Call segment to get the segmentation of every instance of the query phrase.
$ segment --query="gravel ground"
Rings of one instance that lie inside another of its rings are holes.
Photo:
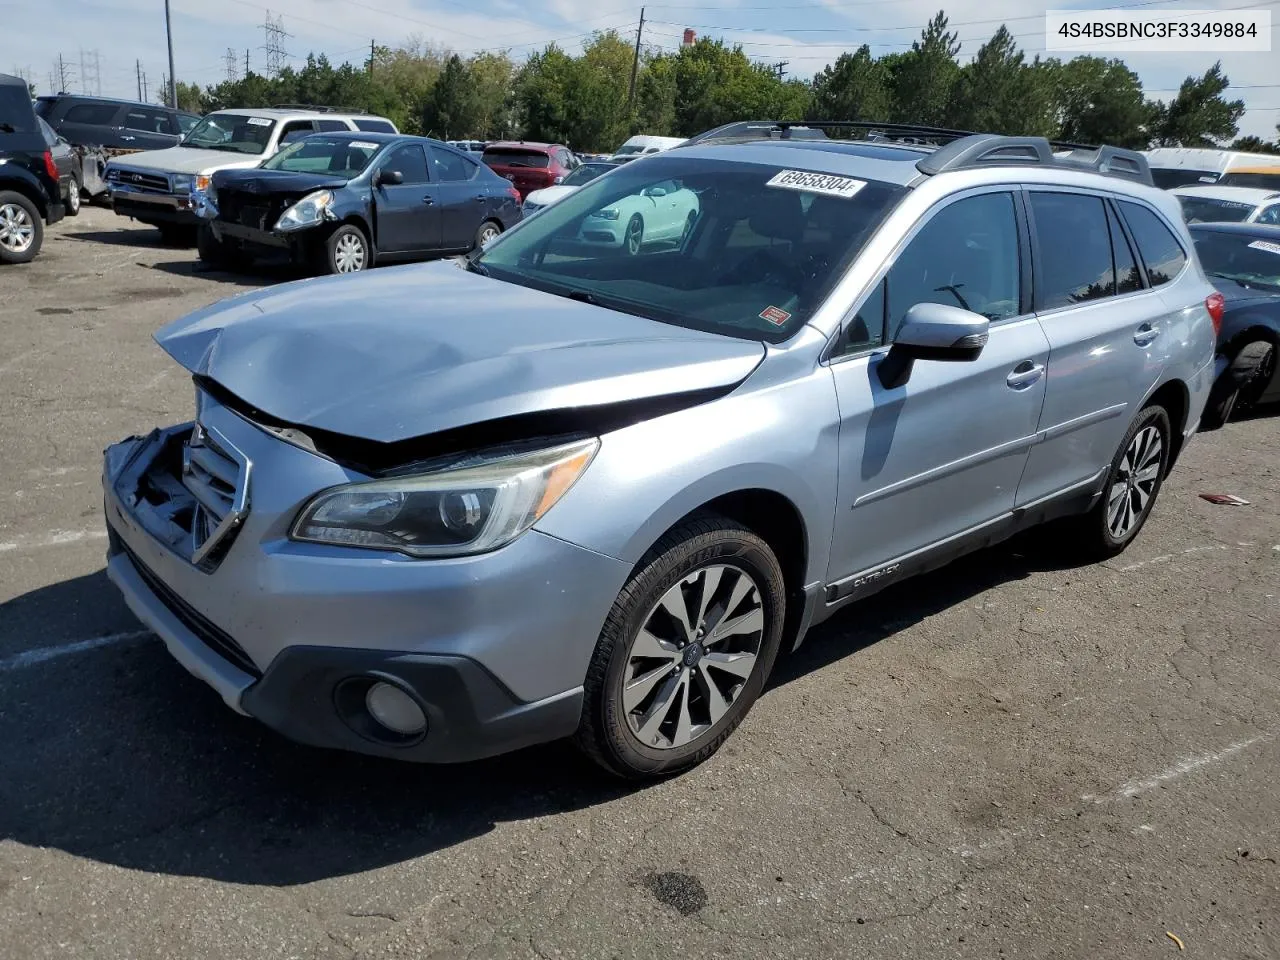
[[[236,276],[194,270],[195,252],[162,247],[155,232],[92,208],[52,229],[35,264],[0,271],[0,700],[0,958],[437,958],[1150,957],[1185,955],[1236,960],[1280,957],[1280,661],[1280,416],[1256,417],[1194,441],[1171,478],[1146,529],[1127,554],[1100,566],[1058,566],[1045,537],[990,550],[862,604],[818,630],[780,673],[728,746],[699,770],[642,790],[608,781],[563,744],[459,768],[408,766],[297,747],[229,711],[134,622],[105,577],[98,455],[114,439],[190,416],[190,380],[149,339],[162,322],[275,275]],[[1197,498],[1200,492],[1235,492],[1252,504],[1220,508]]]

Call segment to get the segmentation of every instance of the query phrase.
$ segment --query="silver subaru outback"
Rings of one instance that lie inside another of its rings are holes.
[[[1115,149],[1063,152],[1038,139],[968,136],[939,147],[843,140],[768,122],[721,129],[606,174],[464,260],[294,283],[231,298],[165,326],[155,339],[195,380],[195,419],[108,447],[103,473],[111,580],[177,659],[239,711],[300,742],[410,760],[458,762],[570,735],[605,768],[629,778],[670,774],[705,760],[728,738],[764,687],[780,650],[796,647],[810,627],[885,586],[1044,521],[1063,520],[1054,540],[1099,558],[1122,551],[1140,531],[1179,452],[1196,430],[1212,379],[1220,301],[1201,271],[1174,198],[1152,187],[1143,157]],[[619,222],[634,242],[606,252],[589,234]]]

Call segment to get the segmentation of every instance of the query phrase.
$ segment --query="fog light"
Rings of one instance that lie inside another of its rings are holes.
[[[384,727],[398,734],[412,736],[423,732],[427,725],[427,719],[421,707],[407,694],[395,686],[380,681],[373,684],[368,690],[365,697],[365,704],[371,716]]]

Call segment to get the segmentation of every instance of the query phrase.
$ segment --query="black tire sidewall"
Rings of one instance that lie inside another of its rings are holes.
[[[34,203],[24,195],[15,191],[0,191],[0,207],[11,203],[22,207],[26,212],[33,226],[33,239],[29,248],[19,254],[13,254],[0,249],[0,263],[13,264],[27,263],[34,259],[41,249],[43,240],[43,221]]]
[[[1161,491],[1169,468],[1169,460],[1172,449],[1172,430],[1168,414],[1162,406],[1154,405],[1145,408],[1129,427],[1115,455],[1107,473],[1094,522],[1098,524],[1097,532],[1102,546],[1109,552],[1119,553],[1135,539],[1149,518]],[[1136,524],[1123,538],[1117,539],[1111,535],[1107,517],[1107,506],[1109,492],[1118,474],[1119,468],[1125,454],[1136,435],[1147,427],[1155,424],[1161,433],[1162,445],[1160,470],[1156,485]]]
[[[761,693],[770,674],[781,643],[786,601],[785,581],[777,559],[764,541],[747,529],[729,521],[702,521],[664,537],[663,549],[637,570],[614,604],[598,642],[588,680],[586,711],[592,711],[593,753],[613,771],[628,777],[652,777],[675,773],[698,764],[714,753],[735,729]],[[629,728],[620,697],[632,641],[653,606],[670,587],[699,568],[715,563],[728,563],[742,567],[758,584],[766,622],[758,655],[758,667],[714,730],[684,747],[660,750],[640,745]]]

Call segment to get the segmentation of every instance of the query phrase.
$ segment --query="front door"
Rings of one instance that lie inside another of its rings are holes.
[[[1012,512],[1018,484],[1036,431],[1044,396],[1049,345],[1030,308],[1024,276],[1028,266],[1014,193],[1007,188],[970,193],[943,202],[920,227],[848,321],[833,372],[841,414],[838,495],[833,528],[828,600],[849,596],[913,564],[917,553],[993,529]],[[875,371],[907,309],[920,302],[944,303],[982,314],[991,321],[989,340],[976,361],[917,361],[907,383],[892,389],[883,388]]]
[[[1133,251],[1111,204],[1099,196],[1038,188],[1028,193],[1036,263],[1036,307],[1052,351],[1041,430],[1043,439],[1031,453],[1018,498],[1022,505],[1092,482],[1110,462],[1136,411],[1132,403],[1157,382],[1166,345],[1160,316],[1165,310],[1158,292],[1146,288]],[[1175,252],[1180,249],[1170,233],[1169,240]]]
[[[421,144],[409,143],[392,150],[379,166],[379,181],[375,191],[377,249],[379,254],[405,255],[439,248],[441,236],[441,215],[436,189],[430,181],[425,154]],[[401,179],[399,184],[385,183],[381,174],[391,171],[399,172]]]

